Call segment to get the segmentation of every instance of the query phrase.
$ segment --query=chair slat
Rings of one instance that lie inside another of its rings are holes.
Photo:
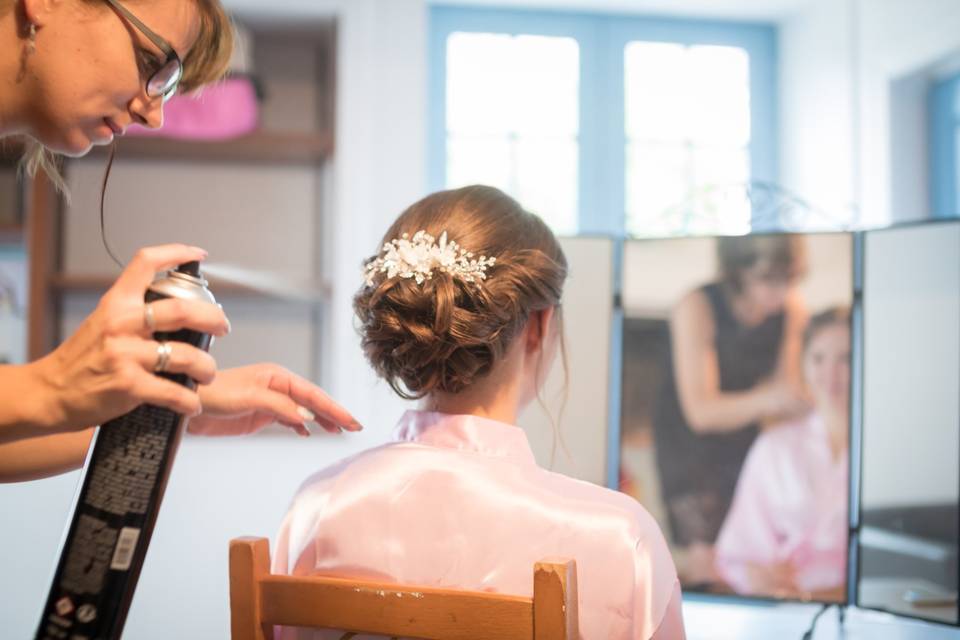
[[[260,615],[261,601],[259,584],[261,580],[270,574],[269,543],[266,538],[245,537],[231,540],[229,550],[231,631],[231,640],[272,640],[273,636],[271,626],[263,624]]]
[[[578,619],[576,565],[572,560],[543,560],[534,567],[534,598],[482,592],[423,587],[319,576],[283,576],[270,574],[269,541],[264,538],[239,538],[230,541],[230,576],[231,634],[232,640],[272,640],[273,625],[334,629],[399,637],[414,637],[429,640],[578,640]]]
[[[431,588],[400,588],[396,585],[317,577],[268,576],[261,583],[262,610],[263,620],[271,623],[305,627],[331,628],[368,633],[442,640],[530,640],[533,636],[533,602],[531,598]]]
[[[576,565],[574,560],[557,559],[538,562],[535,566],[534,577],[534,640],[576,640],[579,634]]]

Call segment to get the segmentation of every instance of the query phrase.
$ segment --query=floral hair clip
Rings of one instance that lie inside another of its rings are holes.
[[[419,285],[430,279],[435,271],[441,271],[465,282],[478,283],[486,278],[486,269],[496,263],[496,258],[483,256],[475,259],[473,253],[465,251],[455,241],[448,241],[446,230],[441,235],[438,242],[427,231],[421,230],[415,233],[411,239],[406,232],[399,238],[384,244],[381,251],[383,255],[367,263],[365,270],[366,286],[372,286],[377,274],[386,272],[386,277],[414,278]]]

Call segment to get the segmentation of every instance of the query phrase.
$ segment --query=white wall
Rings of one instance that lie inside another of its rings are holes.
[[[853,115],[854,91],[852,61],[852,22],[847,0],[811,0],[779,25],[779,129],[781,183],[813,206],[837,217],[840,223],[847,223],[855,201],[855,173]]]
[[[859,138],[862,205],[866,222],[922,218],[928,212],[898,211],[892,207],[893,184],[899,177],[893,170],[894,138],[890,127],[895,123],[891,90],[896,81],[940,62],[960,50],[960,4],[952,0],[859,0],[858,106],[862,132]],[[900,155],[910,152],[908,148],[897,151]],[[916,162],[924,162],[926,158],[920,157]]]
[[[782,183],[816,205],[828,210],[849,211],[853,203],[860,213],[850,221],[861,226],[882,226],[894,221],[916,219],[928,216],[926,192],[926,138],[924,108],[926,78],[916,78],[960,51],[960,4],[952,0],[810,0],[780,23],[780,129]]]

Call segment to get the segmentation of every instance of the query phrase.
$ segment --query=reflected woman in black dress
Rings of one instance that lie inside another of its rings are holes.
[[[805,271],[805,249],[802,237],[781,235],[724,237],[717,240],[718,280],[687,293],[672,310],[670,321],[671,346],[653,419],[658,473],[681,578],[689,586],[714,582],[712,548],[728,510],[744,458],[763,423],[806,411],[808,407],[799,378],[802,334],[807,315],[794,285]]]

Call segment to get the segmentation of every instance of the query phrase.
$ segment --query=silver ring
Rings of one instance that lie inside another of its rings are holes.
[[[172,345],[167,342],[160,342],[157,347],[157,361],[153,370],[158,373],[162,373],[166,371],[168,365],[171,357],[172,349]]]
[[[156,324],[152,304],[148,303],[144,305],[144,323],[151,333],[156,331]]]

